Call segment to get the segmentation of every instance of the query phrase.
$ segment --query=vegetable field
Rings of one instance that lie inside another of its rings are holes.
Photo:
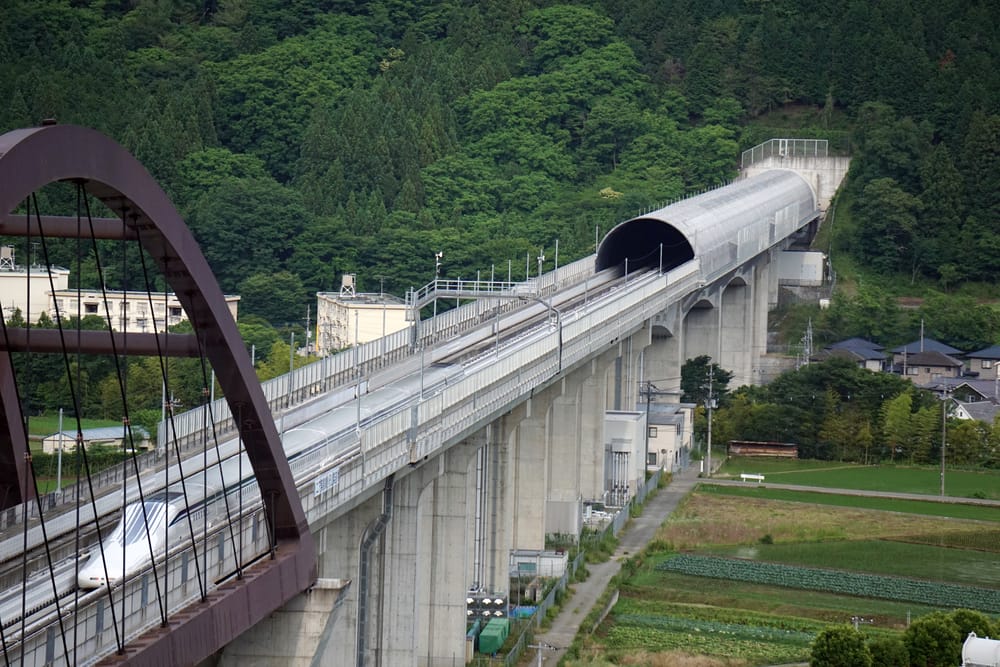
[[[618,587],[620,598],[609,615],[582,647],[605,656],[611,664],[686,664],[748,666],[808,661],[813,639],[821,630],[859,618],[867,619],[860,629],[868,638],[899,636],[908,623],[933,611],[969,608],[1000,616],[1000,575],[995,565],[999,548],[995,508],[897,501],[826,496],[814,503],[808,501],[821,495],[805,493],[787,498],[771,498],[769,490],[729,495],[726,490],[707,487],[690,495],[662,526],[655,541]]]
[[[658,567],[695,576],[737,580],[793,588],[826,591],[866,597],[906,601],[945,608],[969,608],[991,613],[1000,613],[1000,590],[843,571],[801,567],[729,558],[681,554],[663,561]]]

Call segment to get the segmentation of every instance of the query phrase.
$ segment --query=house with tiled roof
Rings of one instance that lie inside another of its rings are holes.
[[[969,370],[981,379],[990,380],[998,378],[997,366],[1000,361],[1000,345],[995,345],[984,349],[968,353],[966,357],[969,363]]]
[[[988,424],[993,424],[998,413],[1000,413],[1000,406],[991,401],[964,402],[956,401],[954,410],[952,414],[955,418],[979,420]]]
[[[963,362],[943,353],[935,351],[924,351],[906,356],[906,363],[904,371],[904,376],[915,384],[920,385],[938,382],[944,379],[960,378],[964,370]]]
[[[895,371],[904,374],[903,367],[908,364],[909,357],[917,353],[928,351],[940,352],[951,357],[960,357],[964,355],[964,352],[942,342],[928,338],[922,338],[910,343],[896,347],[891,350],[892,356],[892,363]]]
[[[887,356],[883,351],[884,347],[876,343],[860,338],[851,338],[827,346],[812,357],[813,361],[821,361],[831,358],[844,358],[850,360],[860,367],[875,372],[883,371],[886,364]]]

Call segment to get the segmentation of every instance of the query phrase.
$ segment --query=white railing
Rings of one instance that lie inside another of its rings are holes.
[[[741,156],[741,168],[746,168],[756,163],[772,157],[782,158],[791,157],[828,157],[828,140],[820,139],[775,138],[764,142],[744,151]]]

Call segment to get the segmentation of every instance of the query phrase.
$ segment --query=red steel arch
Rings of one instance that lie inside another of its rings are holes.
[[[192,664],[206,658],[316,581],[316,551],[295,485],[269,409],[245,347],[219,287],[195,239],[168,198],[140,162],[110,138],[94,130],[70,125],[47,125],[43,127],[15,130],[0,136],[0,217],[0,233],[25,236],[31,223],[8,215],[33,192],[57,180],[77,182],[125,221],[126,236],[136,238],[158,266],[185,309],[233,413],[243,417],[238,426],[263,497],[276,542],[274,557],[248,569],[244,577],[216,588],[204,603],[196,603],[171,618],[168,627],[151,631],[126,647],[126,653],[114,660],[146,664]],[[4,427],[5,452],[0,452],[0,484],[23,499],[31,498],[25,464],[16,456],[21,446],[12,414],[0,414],[0,427]],[[8,364],[0,363],[0,381],[5,413],[11,412],[13,378]],[[75,235],[75,220],[71,232],[64,229],[51,235]]]

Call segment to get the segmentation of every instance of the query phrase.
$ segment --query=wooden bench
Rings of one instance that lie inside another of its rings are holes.
[[[740,474],[741,481],[745,481],[744,482],[753,480],[759,483],[763,482],[765,478],[763,474],[744,473]]]

